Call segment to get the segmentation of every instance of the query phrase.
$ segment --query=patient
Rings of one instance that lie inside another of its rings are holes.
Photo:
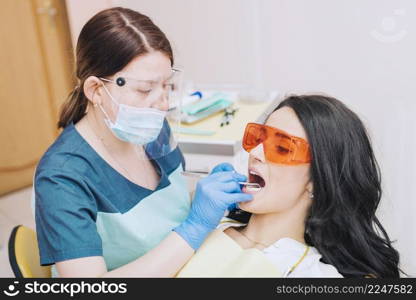
[[[233,211],[232,216],[248,215],[247,223],[240,223],[228,218],[211,234],[197,253],[177,275],[185,277],[257,277],[281,276],[286,277],[399,277],[399,254],[392,246],[388,236],[375,214],[381,197],[380,174],[366,130],[358,116],[339,101],[333,98],[319,95],[289,96],[270,114],[264,125],[249,123],[244,134],[243,147],[249,153],[248,180],[261,185],[260,191],[243,187],[244,192],[253,194],[254,200],[239,204],[239,210]]]

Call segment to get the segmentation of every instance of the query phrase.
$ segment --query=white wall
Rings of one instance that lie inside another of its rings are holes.
[[[199,83],[242,83],[261,88],[279,89],[282,93],[322,91],[337,97],[344,101],[364,119],[372,135],[383,175],[385,192],[379,214],[382,221],[393,239],[397,239],[397,246],[402,256],[402,268],[416,277],[416,260],[412,252],[416,247],[416,193],[415,189],[416,179],[416,123],[413,119],[416,109],[414,98],[416,86],[416,2],[411,0],[337,0],[212,0],[208,1],[196,0],[107,0],[107,5],[119,5],[135,9],[150,16],[167,34],[174,46],[178,63],[185,68],[187,78]],[[71,26],[78,27],[86,21],[85,14],[72,13]],[[67,0],[74,3],[72,10],[82,9],[81,0]]]
[[[89,1],[81,0],[66,0],[66,4],[73,44],[75,47],[78,36],[83,26],[93,15],[102,10],[113,6],[112,0],[87,0]]]

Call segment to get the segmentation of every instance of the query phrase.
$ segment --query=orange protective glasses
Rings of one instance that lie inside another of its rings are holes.
[[[283,131],[276,128],[261,124],[252,123],[248,123],[246,127],[243,139],[243,148],[248,152],[249,152],[260,144],[262,143],[266,160],[275,163],[289,165],[296,165],[308,163],[311,161],[309,145],[307,141],[299,137],[293,136]]]

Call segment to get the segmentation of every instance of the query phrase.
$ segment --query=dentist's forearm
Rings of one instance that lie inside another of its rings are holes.
[[[158,246],[136,260],[126,265],[119,268],[103,274],[103,277],[131,277],[129,276],[138,277],[174,277],[176,274],[186,263],[190,259],[194,253],[194,249],[180,236],[175,232],[171,232]]]
[[[59,277],[149,277],[173,277],[192,256],[194,252],[193,248],[180,236],[175,232],[172,231],[159,245],[141,257],[125,265],[111,271],[107,271],[106,263],[102,256],[96,256],[71,259],[55,263]],[[121,250],[119,256],[123,255]]]

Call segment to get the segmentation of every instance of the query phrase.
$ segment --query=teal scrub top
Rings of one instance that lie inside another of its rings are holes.
[[[69,124],[43,156],[37,167],[34,180],[35,196],[35,215],[37,236],[39,245],[41,265],[50,265],[64,260],[93,256],[103,256],[109,271],[124,265],[140,257],[156,246],[178,225],[187,217],[191,202],[186,182],[181,173],[184,168],[184,159],[179,147],[163,157],[151,160],[160,176],[160,182],[154,191],[142,187],[130,181],[119,173],[100,157],[75,129],[74,124]],[[166,122],[158,138],[169,138],[170,130]],[[137,172],[147,172],[138,168]]]

